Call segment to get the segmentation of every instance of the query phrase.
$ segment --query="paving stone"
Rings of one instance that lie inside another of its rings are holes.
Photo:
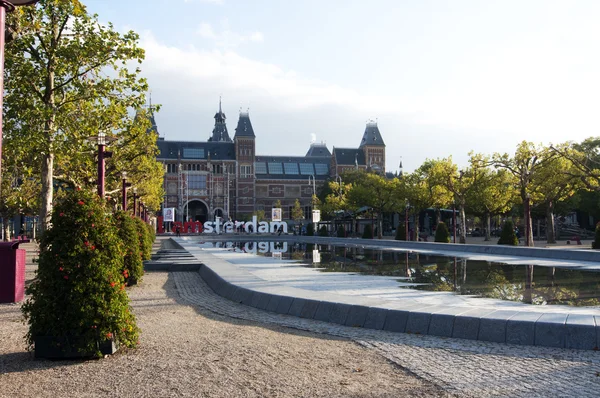
[[[368,309],[366,320],[365,318],[364,328],[379,330],[384,328],[388,311],[387,309],[370,307]]]
[[[395,332],[405,332],[409,313],[407,311],[395,310],[388,310],[386,314],[385,323],[383,329],[388,331]]]
[[[277,295],[270,295],[270,299],[268,305],[267,304],[266,310],[270,312],[276,312],[277,308],[278,308],[279,304],[283,298],[283,296]]]
[[[313,319],[320,303],[319,301],[307,299],[305,302],[300,313],[300,317],[303,318]]]
[[[346,320],[345,325],[355,327],[363,327],[365,323],[369,311],[369,307],[357,305],[352,305],[349,310],[347,316]]]
[[[566,322],[565,339],[565,347],[567,348],[591,350],[597,347],[596,334],[596,323],[593,315],[589,315],[569,314]]]
[[[499,310],[480,318],[478,340],[502,343],[506,342],[507,324],[509,319],[517,314],[517,311]]]
[[[277,307],[275,311],[276,312],[280,314],[288,314],[289,310],[294,299],[293,297],[286,296],[282,296]]]
[[[520,312],[507,320],[506,333],[506,343],[525,345],[534,345],[535,341],[535,322],[540,318],[542,314],[538,313]]]
[[[431,312],[419,312],[417,311],[413,312],[411,311],[408,315],[405,332],[408,333],[427,334],[431,317]]]
[[[535,345],[550,347],[565,347],[566,328],[565,324],[567,319],[567,314],[553,314],[545,313],[535,322]]]

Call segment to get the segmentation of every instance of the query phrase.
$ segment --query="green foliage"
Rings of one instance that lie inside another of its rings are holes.
[[[450,235],[447,227],[445,223],[443,222],[439,222],[437,226],[434,241],[440,243],[450,243]]]
[[[122,211],[118,211],[114,214],[114,218],[118,233],[118,236],[124,244],[125,252],[122,273],[128,286],[133,285],[140,281],[144,271],[143,269],[142,254],[140,250],[140,240],[137,225],[130,213]]]
[[[499,245],[508,245],[517,246],[519,243],[518,239],[516,235],[514,226],[511,221],[506,221],[503,226],[500,238],[498,242]]]
[[[595,233],[595,239],[592,243],[592,248],[595,249],[600,249],[600,224],[599,222],[596,226]]]
[[[21,307],[29,328],[26,338],[30,350],[37,336],[47,336],[70,339],[81,338],[85,345],[82,350],[100,355],[96,343],[113,337],[128,348],[137,345],[139,330],[129,306],[129,302],[122,273],[125,250],[111,217],[107,216],[108,210],[95,194],[83,191],[74,191],[66,194],[63,200],[55,206],[51,219],[51,227],[41,236],[37,277],[27,289],[27,293],[31,295]]]
[[[396,229],[395,241],[396,240],[407,240],[406,233],[405,225],[402,221],[401,223],[399,223]]]
[[[346,233],[345,229],[343,225],[340,225],[337,230],[337,237],[345,238],[346,237]]]
[[[7,23],[18,33],[6,46],[5,60],[6,75],[11,77],[5,83],[4,133],[7,140],[31,154],[31,165],[38,173],[41,184],[40,217],[45,228],[53,205],[53,180],[68,181],[78,186],[92,185],[94,180],[80,181],[93,171],[95,145],[84,144],[86,138],[102,132],[109,134],[127,131],[132,119],[132,110],[141,109],[145,103],[146,81],[140,77],[141,70],[135,66],[144,59],[144,50],[139,47],[139,36],[132,31],[121,33],[110,24],[100,23],[98,16],[88,14],[84,5],[78,0],[41,0],[35,6],[21,7],[9,14]],[[146,162],[140,157],[138,165]],[[157,181],[152,174],[148,180]],[[160,172],[154,163],[153,170]]]
[[[150,260],[151,256],[153,241],[152,237],[146,223],[139,218],[135,216],[133,219],[136,225],[138,235],[139,239],[140,251],[142,260]]]
[[[327,229],[325,225],[322,225],[319,229],[319,236],[324,237],[328,237],[329,235]]]
[[[362,236],[363,239],[373,239],[373,232],[372,228],[370,224],[367,224],[364,229]]]
[[[307,236],[314,236],[315,228],[314,224],[312,223],[308,223],[307,228]]]
[[[291,218],[295,221],[297,222],[303,219],[304,219],[304,213],[302,208],[298,199],[296,199],[293,207],[292,210]]]

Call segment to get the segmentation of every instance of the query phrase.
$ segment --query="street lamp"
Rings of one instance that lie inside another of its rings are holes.
[[[408,213],[410,208],[410,204],[407,199],[405,207],[405,240],[407,241],[411,240],[409,238],[409,230]]]
[[[123,211],[127,211],[127,188],[131,186],[131,185],[132,184],[127,182],[127,172],[123,171],[122,174],[122,207]]]
[[[4,56],[6,20],[6,12],[13,11],[16,6],[32,5],[40,0],[0,0],[0,110],[4,109],[3,108],[4,77]],[[0,112],[0,169],[1,171],[2,148],[2,112]],[[0,182],[1,180],[1,173],[0,175]]]
[[[134,187],[133,190],[133,211],[134,217],[137,216],[137,202],[138,198],[137,193],[137,188]]]
[[[89,141],[97,144],[98,148],[98,171],[97,173],[98,177],[97,181],[98,191],[98,195],[102,198],[104,198],[105,192],[105,159],[112,157],[112,152],[107,151],[105,150],[107,143],[115,140],[117,138],[111,137],[107,137],[104,132],[99,132],[97,136],[92,136],[88,138]]]
[[[313,195],[316,195],[316,183],[315,176],[313,175],[309,175],[309,179],[308,182],[310,186],[312,182],[313,191]]]

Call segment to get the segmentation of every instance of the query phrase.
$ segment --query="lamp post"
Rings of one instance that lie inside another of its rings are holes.
[[[18,6],[33,5],[40,0],[0,0],[0,110],[3,109],[4,76],[4,57],[6,18],[6,13],[14,10],[14,8]],[[1,171],[2,148],[2,112],[0,112],[0,169]],[[0,182],[1,180],[1,173],[0,175]]]
[[[313,195],[316,195],[316,183],[315,176],[313,175],[309,175],[309,178],[308,182],[310,186],[312,184],[313,191]]]
[[[133,188],[133,213],[134,217],[137,216],[137,202],[138,198],[137,193],[137,188]]]
[[[410,204],[407,200],[406,202],[405,209],[405,240],[407,241],[411,240],[409,238],[409,230],[408,213],[410,208]]]
[[[108,138],[104,132],[99,132],[97,136],[92,136],[87,139],[92,142],[97,143],[98,149],[97,181],[98,191],[98,195],[102,198],[104,198],[105,192],[105,159],[112,157],[112,152],[110,152],[105,150],[107,143],[114,140],[116,138],[109,137]]]
[[[127,188],[131,186],[131,183],[128,183],[126,177],[127,179],[127,172],[123,171],[125,172],[122,172],[122,207],[123,211],[127,211]]]

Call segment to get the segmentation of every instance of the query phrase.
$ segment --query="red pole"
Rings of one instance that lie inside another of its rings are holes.
[[[6,9],[7,5],[0,3],[0,110],[4,109],[3,108],[3,103],[4,81],[4,57],[5,35],[5,29]],[[0,111],[0,169],[1,171],[2,148],[2,124],[3,126],[2,113],[4,113]],[[0,184],[1,182],[1,173],[0,175]]]
[[[127,179],[123,178],[122,191],[122,207],[123,211],[126,211],[127,209],[127,189],[126,191],[127,185],[126,180]]]
[[[104,198],[105,192],[105,162],[104,153],[105,145],[101,144],[98,144],[98,195],[102,198]]]
[[[409,241],[409,234],[408,217],[408,207],[406,207],[405,210],[405,240],[408,241]]]

